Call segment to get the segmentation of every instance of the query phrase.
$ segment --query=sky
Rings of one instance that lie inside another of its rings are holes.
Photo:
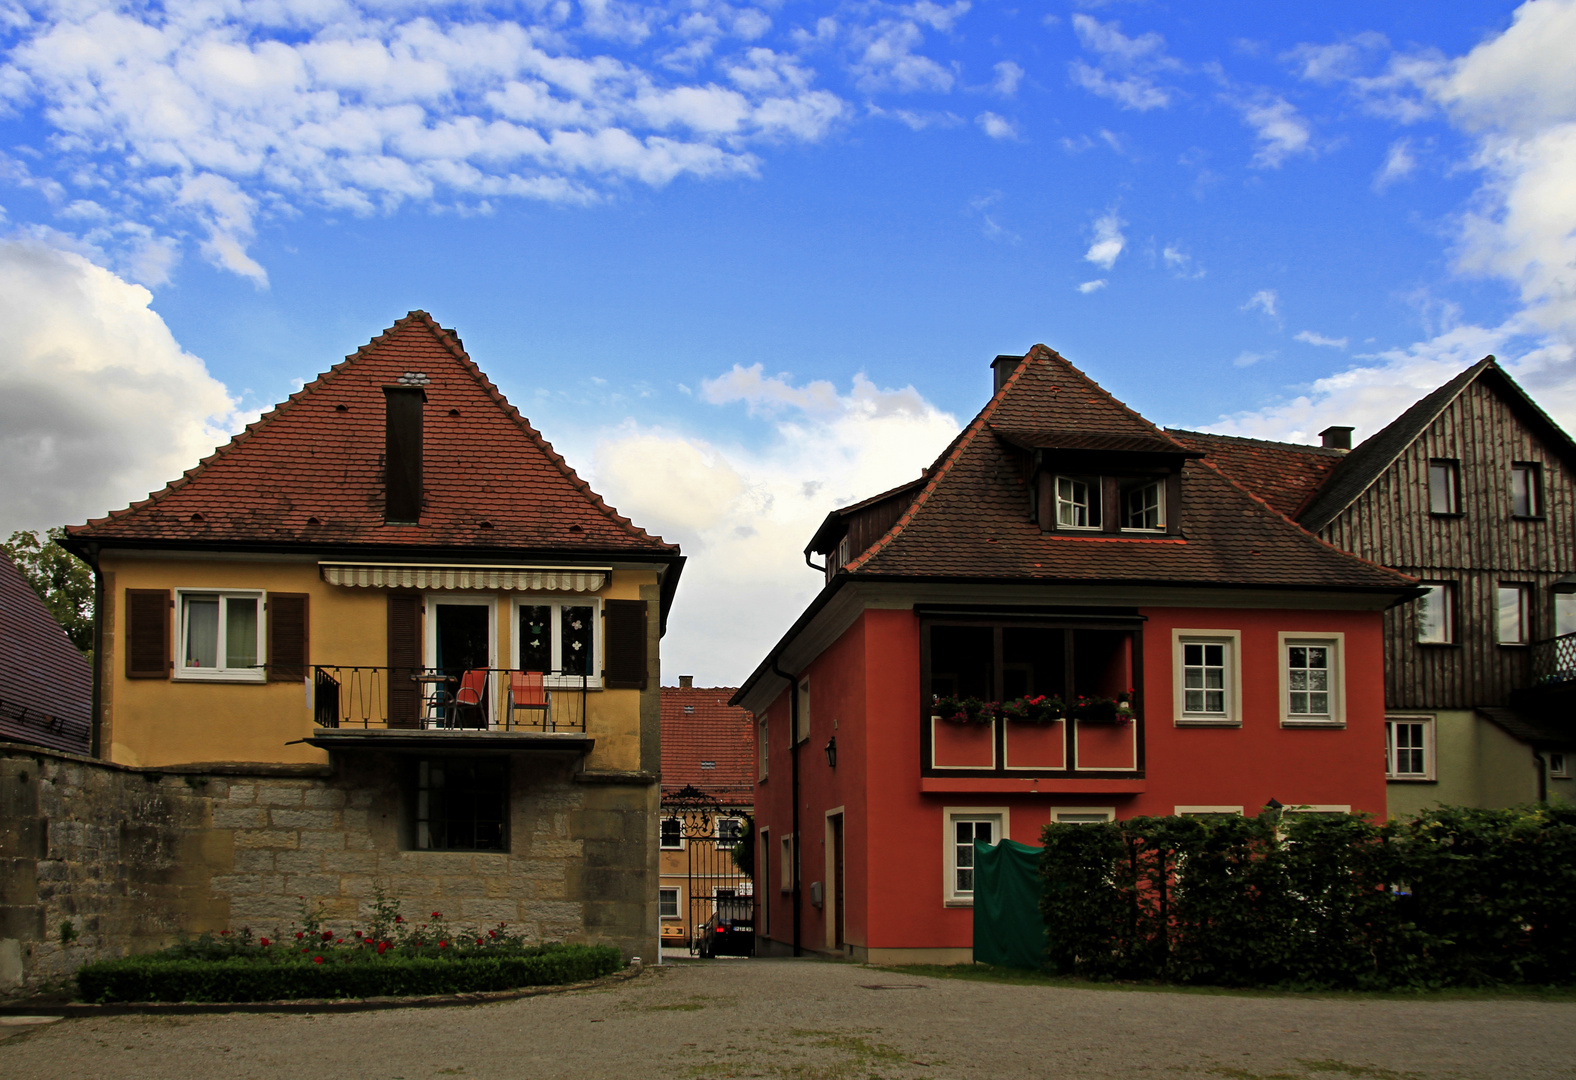
[[[690,556],[663,648],[664,679],[733,686],[746,676],[821,585],[801,550],[827,511],[914,477],[989,398],[991,358],[1046,343],[1156,423],[1303,442],[1335,423],[1369,436],[1417,398],[1491,351],[1568,431],[1576,423],[1576,0],[1430,3],[886,2],[527,0],[441,4],[388,0],[166,0],[159,4],[0,0],[0,371],[0,532],[85,521],[154,491],[268,408],[416,307],[460,333],[473,359],[610,503]]]

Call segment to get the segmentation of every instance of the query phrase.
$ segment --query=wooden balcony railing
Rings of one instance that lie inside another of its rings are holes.
[[[1576,681],[1576,631],[1552,638],[1534,642],[1531,647],[1533,686],[1539,686]]]
[[[383,667],[319,665],[313,667],[313,716],[319,728],[374,728],[461,731],[585,732],[588,676],[551,671],[533,673],[510,669],[403,669]]]

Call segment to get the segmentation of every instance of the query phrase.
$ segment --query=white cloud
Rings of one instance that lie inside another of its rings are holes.
[[[859,88],[868,93],[887,91],[902,93],[934,92],[945,93],[952,89],[955,79],[951,70],[915,51],[923,43],[924,32],[920,24],[925,22],[937,29],[950,28],[950,20],[942,20],[947,24],[937,28],[934,20],[941,17],[927,10],[931,18],[883,18],[871,25],[853,29],[849,38],[858,54],[853,66]],[[957,12],[957,17],[967,11],[968,5],[963,3]],[[917,6],[934,10],[935,4]]]
[[[1249,367],[1264,359],[1272,357],[1274,353],[1263,353],[1247,351],[1242,351],[1233,361],[1233,365],[1239,368]]]
[[[1017,138],[1018,134],[1015,124],[1011,121],[997,114],[987,111],[976,117],[976,122],[989,137],[999,140],[1012,140]]]
[[[1290,156],[1312,152],[1311,133],[1308,123],[1294,106],[1280,96],[1262,95],[1247,99],[1226,99],[1241,112],[1245,124],[1252,128],[1261,145],[1251,161],[1259,168],[1277,168]]]
[[[1183,249],[1179,243],[1165,245],[1162,251],[1162,259],[1167,269],[1176,277],[1189,280],[1203,277],[1206,271],[1192,256]]]
[[[1181,63],[1166,54],[1164,38],[1152,31],[1133,38],[1123,35],[1118,22],[1102,23],[1086,14],[1073,15],[1073,27],[1085,50],[1094,55],[1094,65],[1080,59],[1070,62],[1069,71],[1074,83],[1097,95],[1114,101],[1124,108],[1140,111],[1168,107],[1174,91],[1158,82],[1156,77],[1162,72],[1183,70]]]
[[[1412,151],[1410,139],[1402,138],[1393,142],[1387,151],[1386,160],[1374,177],[1373,183],[1374,189],[1380,192],[1396,181],[1409,175],[1415,170],[1416,162]]]
[[[742,404],[771,427],[767,447],[753,451],[666,429],[641,427],[631,422],[603,434],[594,453],[593,483],[609,502],[643,526],[683,545],[689,556],[664,649],[664,668],[695,674],[705,684],[738,684],[823,584],[823,579],[804,565],[802,549],[827,512],[918,476],[958,431],[957,421],[922,398],[912,387],[886,391],[859,374],[846,394],[824,381],[798,385],[786,376],[768,376],[758,366],[736,368],[705,384],[701,397],[714,404]]]
[[[1126,240],[1120,229],[1126,224],[1115,211],[1111,210],[1096,220],[1093,227],[1094,239],[1084,256],[1085,260],[1107,270],[1112,267],[1125,248]]]
[[[1350,340],[1346,337],[1336,338],[1328,337],[1313,331],[1304,330],[1294,335],[1294,340],[1312,345],[1346,350]]]
[[[1077,287],[1077,291],[1086,295],[1090,294],[1106,287],[1109,282],[1105,279],[1096,279],[1080,283]]]
[[[994,65],[995,78],[992,84],[992,90],[997,93],[1009,97],[1015,95],[1018,87],[1025,73],[1024,69],[1012,61],[1002,61]]]
[[[1256,292],[1246,303],[1242,305],[1241,310],[1246,311],[1258,310],[1268,317],[1274,319],[1279,319],[1278,305],[1279,301],[1278,294],[1275,290],[1265,289]]]
[[[236,403],[198,358],[182,350],[161,318],[150,308],[151,294],[76,254],[29,241],[0,240],[0,317],[8,328],[0,347],[0,503],[0,532],[81,522],[124,506],[179,476],[241,425]]]
[[[1001,191],[992,191],[971,200],[968,205],[968,213],[980,215],[982,226],[982,232],[987,238],[1012,245],[1016,245],[1022,243],[1022,237],[1001,225],[996,219],[995,215],[990,209],[1001,202],[1003,197]]]

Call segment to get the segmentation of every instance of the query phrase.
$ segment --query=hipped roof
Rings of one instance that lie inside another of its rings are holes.
[[[755,777],[755,726],[750,712],[727,703],[736,691],[731,687],[665,687],[661,688],[662,793],[665,799],[690,786],[726,806],[752,806]]]

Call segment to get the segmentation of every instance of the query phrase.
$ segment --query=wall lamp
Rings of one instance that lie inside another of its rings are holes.
[[[826,744],[824,748],[829,767],[835,769],[837,764],[837,748],[835,734]]]

